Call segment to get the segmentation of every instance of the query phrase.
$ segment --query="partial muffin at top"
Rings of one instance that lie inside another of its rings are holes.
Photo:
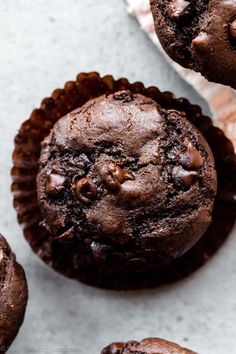
[[[202,73],[208,80],[231,86],[236,89],[236,2],[224,0],[211,1],[203,0],[196,1],[178,0],[150,0],[155,26],[156,32],[164,49],[171,58],[183,66]]]
[[[139,342],[135,341],[130,341],[126,343],[122,342],[113,343],[108,346],[102,350],[101,354],[158,354],[194,354],[194,352],[188,349],[182,347],[177,344],[163,339],[157,338],[146,338]]]
[[[4,237],[0,233],[0,353],[5,353],[8,349],[18,332],[23,320],[28,296],[27,284],[23,268],[16,262],[15,256]]]
[[[64,241],[80,243],[83,251],[77,261],[82,263],[91,262],[109,263],[112,267],[123,269],[135,266],[144,267],[152,263],[157,263],[170,258],[180,256],[196,243],[206,230],[211,220],[211,215],[216,189],[216,174],[211,150],[199,131],[188,121],[184,112],[171,109],[164,109],[151,99],[139,94],[133,94],[129,91],[121,91],[114,94],[88,101],[84,106],[62,118],[55,124],[50,134],[43,142],[39,164],[39,172],[37,180],[39,205],[47,227],[58,242]]]

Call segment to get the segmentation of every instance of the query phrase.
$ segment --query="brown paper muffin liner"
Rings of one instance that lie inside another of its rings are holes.
[[[236,215],[236,158],[232,143],[228,140],[220,129],[213,126],[210,118],[203,116],[201,110],[198,106],[192,105],[184,98],[176,99],[172,93],[168,92],[161,93],[156,87],[145,88],[141,82],[130,83],[127,79],[123,78],[116,80],[110,75],[102,77],[96,72],[78,74],[76,81],[68,81],[62,89],[56,89],[50,97],[43,99],[40,108],[33,111],[29,119],[23,123],[15,139],[15,148],[13,154],[13,167],[11,173],[13,182],[11,187],[14,198],[14,204],[19,222],[22,226],[26,239],[35,253],[46,263],[62,274],[89,284],[105,288],[116,289],[138,289],[158,286],[174,282],[191,274],[208,261],[223,243],[232,229]],[[218,178],[218,192],[215,202],[213,213],[213,220],[207,231],[202,238],[193,248],[180,258],[174,260],[170,263],[146,272],[124,273],[114,273],[107,267],[98,264],[94,265],[78,266],[76,245],[56,242],[46,228],[43,221],[37,200],[36,179],[41,146],[41,141],[46,137],[57,120],[71,111],[81,106],[90,99],[106,94],[110,94],[120,90],[129,90],[133,92],[142,94],[153,99],[162,106],[168,109],[175,109],[185,111],[190,121],[199,129],[210,145],[215,159]]]

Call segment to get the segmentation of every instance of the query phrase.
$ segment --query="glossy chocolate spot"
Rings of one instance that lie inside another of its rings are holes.
[[[187,142],[187,146],[186,150],[180,157],[180,161],[183,166],[188,169],[191,169],[196,170],[200,169],[203,163],[203,159],[200,153],[195,147],[192,142]]]
[[[86,177],[83,178],[77,181],[75,191],[77,197],[82,203],[87,204],[93,200],[96,196],[97,192],[97,188],[95,184],[89,179]]]
[[[200,32],[191,42],[193,50],[196,54],[201,55],[207,54],[209,49],[209,35],[205,32]]]
[[[145,259],[143,258],[137,257],[135,258],[131,258],[129,261],[129,263],[135,265],[133,264],[137,265],[144,264],[145,263]]]
[[[179,18],[189,13],[191,9],[189,1],[181,0],[173,0],[170,5],[169,7],[169,11],[170,17],[174,20],[179,20]]]
[[[236,19],[231,23],[230,28],[230,33],[233,38],[236,39]]]
[[[193,180],[199,174],[195,171],[190,171],[184,170],[181,166],[177,166],[173,168],[172,175],[174,179],[176,184],[188,187],[190,186]]]
[[[124,170],[120,167],[114,163],[113,162],[108,164],[108,166],[104,166],[101,170],[101,176],[104,183],[107,188],[107,189],[111,190],[120,189],[121,185],[122,184],[127,180],[134,180],[134,178],[133,174],[129,173],[130,172]]]
[[[109,249],[109,247],[104,245],[102,245],[94,241],[95,242],[92,242],[90,246],[92,253],[92,254],[94,258],[97,262],[104,262],[106,260]]]
[[[116,93],[113,94],[113,98],[116,100],[122,101],[123,103],[127,103],[132,101],[133,99],[133,94],[125,90],[124,91],[120,91]]]
[[[0,270],[3,266],[4,262],[4,256],[3,249],[0,249]]]
[[[60,235],[54,238],[57,240],[63,242],[71,242],[74,238],[74,231],[73,227],[71,228],[68,230],[67,230]]]
[[[125,343],[119,342],[115,342],[117,343],[113,343],[108,347],[104,348],[101,354],[117,354],[122,353],[120,354],[124,353],[123,351],[125,347]]]
[[[49,195],[56,195],[60,193],[64,188],[65,179],[64,177],[60,175],[55,173],[52,173],[47,176],[46,187],[46,193]]]

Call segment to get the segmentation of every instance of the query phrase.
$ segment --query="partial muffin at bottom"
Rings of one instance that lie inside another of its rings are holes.
[[[102,350],[101,354],[197,354],[192,351],[188,349],[182,347],[177,344],[163,339],[157,338],[146,338],[139,342],[135,341],[113,343],[108,346]]]

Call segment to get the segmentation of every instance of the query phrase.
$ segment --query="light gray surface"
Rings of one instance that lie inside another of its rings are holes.
[[[236,353],[235,323],[236,301],[236,262],[235,258],[236,238],[231,236],[218,253],[206,266],[189,278],[173,286],[148,291],[124,293],[104,291],[88,287],[60,276],[44,265],[32,252],[23,238],[21,230],[17,224],[10,191],[10,173],[13,138],[20,124],[26,119],[33,108],[39,105],[41,99],[51,93],[54,88],[61,87],[68,79],[74,79],[78,72],[96,70],[102,74],[111,73],[116,77],[125,76],[132,80],[141,80],[147,85],[156,84],[163,90],[172,90],[179,96],[186,96],[196,103],[204,104],[196,94],[184,83],[180,80],[141,31],[135,21],[126,14],[124,1],[118,0],[1,0],[0,5],[0,181],[1,194],[0,215],[0,230],[8,239],[27,273],[30,296],[25,321],[20,332],[9,353],[62,353],[99,354],[102,347],[114,340],[140,339],[150,336],[159,336],[176,341],[203,354],[215,354]],[[208,112],[205,105],[203,111]]]

